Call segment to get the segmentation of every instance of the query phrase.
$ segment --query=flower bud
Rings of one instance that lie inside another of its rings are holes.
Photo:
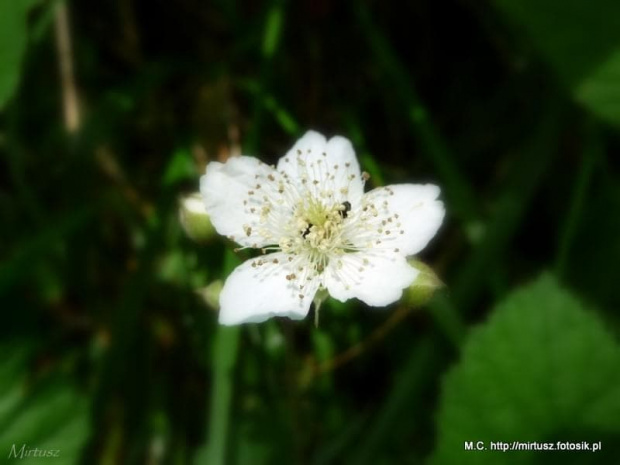
[[[219,309],[219,299],[221,291],[223,287],[223,280],[215,280],[209,284],[205,287],[201,288],[196,291],[198,294],[209,307],[217,312]]]
[[[215,230],[205,209],[202,197],[199,193],[195,193],[181,199],[180,203],[179,214],[180,223],[188,236],[192,239],[198,242],[205,242],[216,236]]]
[[[419,273],[414,282],[403,292],[402,303],[410,307],[419,307],[425,305],[432,297],[437,289],[444,286],[443,282],[439,279],[433,270],[427,264],[415,259],[409,259],[408,262],[412,267],[419,271]]]

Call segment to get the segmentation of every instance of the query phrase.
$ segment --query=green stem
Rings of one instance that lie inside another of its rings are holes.
[[[234,377],[234,370],[237,360],[240,331],[240,326],[229,327],[218,325],[214,336],[213,359],[213,387],[210,407],[207,420],[209,425],[208,433],[209,437],[207,444],[207,464],[226,464],[226,455],[229,438],[231,409],[233,397]],[[224,273],[228,275],[235,268],[239,261],[233,251],[227,250],[225,257]]]
[[[239,326],[228,327],[219,325],[215,337],[213,376],[214,382],[209,420],[210,426],[210,438],[208,444],[208,464],[226,464],[226,455],[230,425],[230,415],[232,403],[234,382],[233,374],[238,352],[240,330]]]

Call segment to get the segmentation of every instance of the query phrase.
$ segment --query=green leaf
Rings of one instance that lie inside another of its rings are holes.
[[[495,0],[496,5],[520,29],[525,31],[535,47],[545,57],[560,78],[571,91],[575,99],[597,115],[615,124],[620,124],[620,82],[617,78],[620,74],[620,27],[618,21],[620,14],[620,3],[615,0],[593,0],[589,1],[563,0],[547,0],[543,2],[535,0]]]
[[[18,341],[0,345],[0,421],[0,454],[22,464],[37,464],[46,459],[52,460],[56,463],[71,464],[79,462],[82,449],[89,434],[89,416],[87,399],[79,393],[67,380],[60,376],[38,383],[32,388],[27,384],[26,362],[30,344]]]
[[[616,124],[620,124],[620,45],[609,58],[598,67],[575,87],[574,92],[576,100],[585,106],[591,109],[594,114],[603,119],[607,120]]]
[[[174,153],[167,166],[162,180],[162,184],[164,187],[171,186],[181,181],[189,179],[195,179],[197,173],[196,168],[191,155],[187,149],[179,148]]]
[[[471,464],[538,463],[537,455],[555,453],[530,451],[464,451],[465,441],[484,441],[486,448],[493,441],[595,441],[607,439],[602,448],[610,450],[620,437],[620,348],[595,315],[585,309],[550,276],[543,276],[538,281],[515,292],[494,310],[488,322],[473,331],[464,349],[461,362],[445,377],[438,420],[438,441],[432,464]]]
[[[27,16],[28,10],[34,2],[31,0],[0,0],[0,111],[2,110],[15,91],[19,82],[21,71],[23,57],[26,49],[27,41]]]

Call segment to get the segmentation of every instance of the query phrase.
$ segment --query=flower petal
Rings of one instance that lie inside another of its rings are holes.
[[[205,207],[211,221],[218,233],[227,237],[242,245],[252,247],[262,247],[274,242],[269,235],[264,233],[265,228],[269,226],[257,227],[260,223],[260,210],[249,206],[253,197],[257,197],[260,193],[255,193],[258,177],[265,178],[276,171],[272,168],[253,157],[242,156],[229,158],[226,163],[212,162],[208,164],[206,174],[201,177],[200,184],[200,189],[205,203]]]
[[[325,274],[325,284],[331,296],[342,302],[352,298],[356,298],[371,306],[386,306],[398,300],[401,296],[404,288],[412,284],[419,272],[408,264],[403,256],[392,253],[373,253],[358,252],[343,255],[340,259],[330,262]]]
[[[336,186],[343,186],[348,190],[342,201],[349,201],[353,206],[358,205],[364,192],[364,183],[360,171],[360,167],[354,150],[350,141],[344,137],[338,136],[334,136],[328,141],[327,148],[327,158],[334,177],[333,181]]]
[[[358,204],[363,193],[364,184],[361,177],[359,164],[352,146],[349,140],[340,136],[336,136],[327,141],[324,136],[314,131],[309,131],[279,160],[277,170],[285,174],[290,180],[295,180],[306,187],[315,198],[331,198],[336,203],[348,201],[353,205]]]
[[[424,185],[403,184],[377,188],[365,194],[362,200],[363,208],[357,220],[360,225],[347,231],[349,239],[359,247],[388,250],[406,256],[415,254],[422,250],[434,236],[441,225],[445,214],[444,204],[437,199],[441,190],[437,186],[428,184]]]
[[[304,281],[304,289],[300,290],[299,281],[290,277],[294,274],[284,253],[273,253],[254,259],[248,260],[236,268],[227,279],[220,295],[220,306],[219,323],[226,325],[232,325],[249,322],[262,322],[273,316],[284,316],[298,320],[306,316],[319,284],[319,279]]]

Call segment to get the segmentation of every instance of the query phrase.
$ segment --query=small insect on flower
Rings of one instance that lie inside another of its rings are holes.
[[[226,281],[220,295],[220,323],[226,325],[263,321],[273,316],[285,316],[297,320],[305,317],[315,296],[327,293],[340,301],[356,298],[371,306],[385,306],[397,301],[420,272],[406,262],[408,257],[421,251],[436,233],[444,218],[444,205],[438,198],[440,191],[435,185],[404,184],[382,187],[364,193],[364,185],[369,176],[361,171],[351,143],[339,135],[328,140],[314,131],[308,131],[272,168],[251,156],[232,157],[226,163],[210,162],[201,181],[201,191],[206,209],[217,232],[246,248],[260,249],[267,254],[247,261],[233,271]]]

